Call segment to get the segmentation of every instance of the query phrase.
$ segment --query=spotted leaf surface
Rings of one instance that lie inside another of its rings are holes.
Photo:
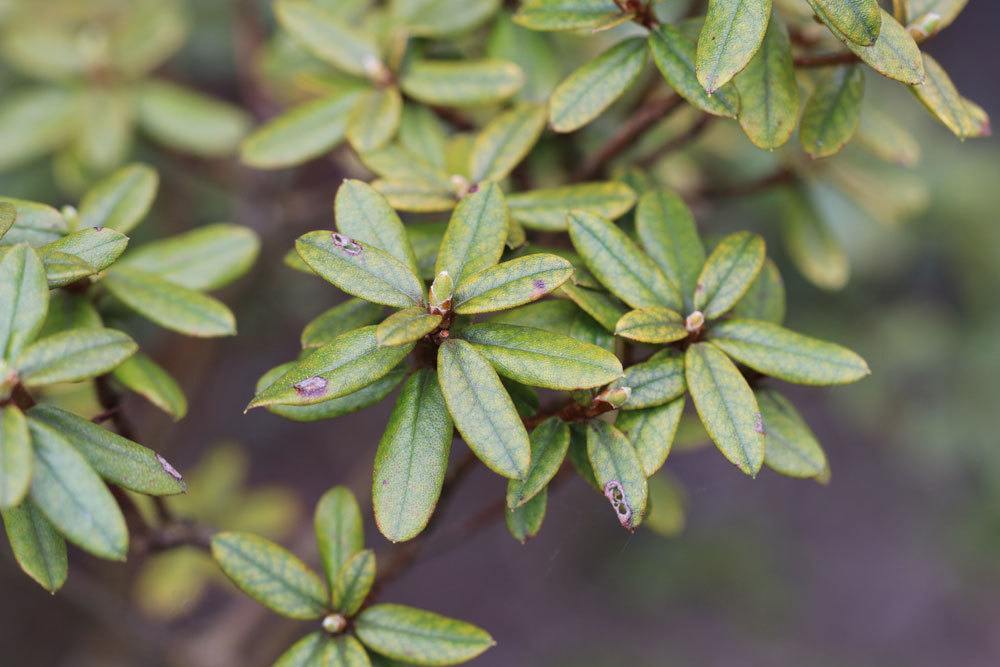
[[[378,604],[364,610],[356,619],[356,632],[359,639],[369,648],[384,656],[418,665],[449,665],[463,662],[473,659],[495,644],[493,640],[484,630],[465,622],[445,617],[434,613],[397,604]]]

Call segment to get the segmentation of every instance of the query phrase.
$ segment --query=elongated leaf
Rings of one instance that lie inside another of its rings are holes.
[[[45,271],[41,261],[33,250],[26,245],[17,245],[0,256],[0,359],[13,361],[27,344],[31,342],[44,323],[48,305],[49,294]]]
[[[927,76],[924,82],[911,88],[912,91],[929,112],[957,136],[964,139],[978,134],[974,117],[945,70],[929,54],[922,54],[924,68]]]
[[[744,69],[761,46],[771,15],[771,0],[710,0],[706,17],[697,45],[696,58],[696,72],[700,83],[710,95],[727,83],[737,74]]]
[[[500,0],[399,0],[393,4],[393,9],[406,24],[409,31],[414,35],[432,37],[444,36],[466,31],[478,26],[495,14],[500,6]]]
[[[120,169],[104,179],[87,192],[79,206],[79,227],[106,227],[125,234],[135,228],[146,216],[157,192],[159,180],[157,172],[148,166],[140,164],[133,164]]]
[[[316,273],[349,294],[373,302],[402,308],[418,304],[423,300],[424,286],[410,268],[383,250],[336,232],[316,231],[305,234],[296,241],[296,248],[299,254]]]
[[[0,196],[0,202],[14,207],[16,217],[13,225],[2,238],[4,245],[13,245],[25,243],[33,247],[38,247],[50,242],[57,240],[70,231],[68,223],[59,211],[49,206],[29,201]]]
[[[687,337],[688,333],[684,324],[684,318],[677,312],[666,308],[656,307],[633,310],[628,313],[616,323],[615,334],[622,337],[641,342],[656,344],[670,343]]]
[[[757,278],[744,296],[733,309],[732,313],[734,317],[768,321],[779,325],[783,322],[785,314],[785,288],[779,271],[773,260],[768,259]]]
[[[650,477],[661,468],[671,451],[683,411],[685,400],[683,396],[663,405],[639,410],[633,410],[620,412],[614,426],[625,435],[635,450],[646,476]]]
[[[363,549],[363,523],[359,506],[353,494],[346,487],[338,486],[330,489],[322,496],[316,507],[314,519],[314,527],[321,559],[328,583],[332,588],[341,570],[351,557]]]
[[[0,110],[0,144],[5,148],[0,155],[0,170],[5,170],[27,162],[46,154],[67,142],[78,127],[79,121],[78,114],[82,101],[81,96],[74,92],[54,87],[35,87],[13,94],[5,94]]]
[[[93,328],[62,332],[37,341],[22,351],[15,363],[22,382],[30,388],[61,382],[74,382],[94,377],[109,372],[138,350],[138,346],[128,335],[116,330],[103,328]]]
[[[604,23],[610,18],[621,13],[620,7],[612,0],[524,0],[514,18],[516,23],[532,30],[547,31],[575,30],[595,27]]]
[[[361,94],[359,90],[341,91],[300,105],[271,120],[246,137],[241,146],[241,158],[244,163],[260,169],[276,169],[298,165],[318,157],[330,151],[344,139],[351,110],[355,107]]]
[[[385,308],[381,305],[372,303],[356,298],[351,298],[326,311],[309,323],[303,330],[301,339],[302,347],[318,347],[328,343],[338,336],[351,330],[378,322],[382,318]]]
[[[814,158],[828,157],[839,152],[853,136],[860,122],[861,104],[864,93],[864,78],[862,69],[857,65],[839,67],[828,72],[818,83],[804,110],[800,130],[800,139],[805,150]]]
[[[346,72],[360,76],[370,76],[378,73],[382,67],[374,39],[362,31],[344,23],[336,16],[314,2],[307,0],[278,0],[275,4],[275,14],[283,28],[314,55]]]
[[[509,511],[523,506],[544,491],[563,463],[569,446],[570,434],[566,423],[553,416],[534,429],[530,435],[531,453],[531,463],[527,474],[523,480],[512,480],[508,482],[506,500]]]
[[[654,306],[678,307],[668,281],[653,261],[619,228],[609,221],[599,217],[574,211],[569,215],[569,233],[574,246],[586,262],[587,266],[607,289],[634,308]]]
[[[624,411],[658,406],[672,401],[683,394],[685,390],[684,363],[679,354],[670,348],[657,353],[647,361],[632,365],[625,369],[624,377],[616,382],[613,387],[629,387],[631,394],[622,407]]]
[[[211,548],[213,557],[225,574],[242,590],[248,595],[279,614],[296,619],[314,619],[322,616],[326,609],[326,590],[320,578],[294,555],[277,544],[248,533],[230,532],[221,532],[212,537]]]
[[[602,113],[634,84],[646,64],[647,52],[643,39],[636,37],[626,39],[575,71],[554,89],[549,102],[549,122],[556,132],[571,132],[587,124]]]
[[[435,274],[446,270],[456,285],[460,284],[468,277],[496,263],[502,255],[508,232],[509,215],[503,194],[499,187],[492,183],[484,186],[477,192],[463,199],[453,213],[441,244],[435,267]]]
[[[693,215],[678,195],[664,190],[646,192],[640,199],[636,212],[636,230],[643,247],[662,271],[672,289],[670,300],[674,309],[690,310],[693,306],[693,297],[698,277],[705,260],[705,251],[698,234]]]
[[[395,346],[414,342],[435,330],[442,321],[442,316],[428,313],[423,307],[415,306],[394,313],[376,327],[376,340],[380,346]]]
[[[572,300],[582,310],[589,315],[608,331],[613,332],[617,323],[626,312],[620,301],[604,293],[589,289],[579,288],[567,282],[560,289],[560,293]]]
[[[734,319],[719,324],[710,329],[709,336],[714,344],[736,360],[764,374],[798,384],[820,385],[843,384],[854,382],[870,374],[867,363],[858,355],[843,347],[796,333],[770,322]]]
[[[30,484],[33,458],[27,422],[22,412],[14,404],[0,408],[0,509],[7,509],[16,506],[24,499]]]
[[[694,297],[694,305],[696,309],[701,310],[708,319],[717,318],[729,311],[745,294],[762,269],[766,256],[765,244],[762,238],[748,232],[739,232],[725,237],[716,247],[707,260],[698,279]]]
[[[745,134],[757,146],[765,150],[773,150],[785,144],[791,136],[798,120],[800,100],[798,84],[796,80],[790,41],[786,27],[778,17],[774,16],[770,22],[760,48],[743,71],[734,80],[741,100],[739,122]]]
[[[374,582],[376,568],[375,553],[370,550],[363,550],[353,555],[343,566],[337,576],[331,590],[333,608],[339,612],[348,616],[353,616],[364,602]]]
[[[22,570],[49,592],[54,593],[61,588],[67,578],[68,564],[65,541],[34,503],[26,499],[20,506],[2,510],[3,521],[13,554]]]
[[[458,285],[453,298],[453,307],[458,314],[473,314],[503,310],[539,299],[564,283],[573,273],[573,266],[565,259],[550,254],[531,254],[489,267],[467,277]]]
[[[393,604],[377,604],[366,609],[357,617],[355,628],[357,636],[367,647],[387,657],[419,665],[447,665],[460,663],[473,659],[495,644],[493,639],[483,630],[471,624],[415,608]]]
[[[505,523],[512,536],[522,544],[535,537],[540,530],[545,516],[547,501],[547,489],[543,488],[523,504],[512,509],[508,506],[505,510]]]
[[[335,201],[335,213],[338,229],[341,233],[354,239],[374,246],[390,255],[411,269],[414,274],[418,273],[416,258],[405,229],[399,217],[382,195],[369,185],[359,180],[347,179],[339,187]]]
[[[815,478],[824,482],[829,476],[830,472],[825,454],[815,436],[794,407],[787,399],[775,390],[768,389],[756,391],[756,397],[762,412],[766,431],[766,441],[765,464],[780,474],[800,478]]]
[[[172,417],[175,421],[185,417],[187,410],[187,400],[183,392],[171,375],[148,356],[139,352],[124,361],[112,371],[114,378],[128,389],[139,394]]]
[[[47,281],[50,288],[61,287],[68,285],[76,281],[96,273],[95,268],[79,257],[61,252],[43,248],[39,253],[44,265]]]
[[[267,406],[268,411],[294,421],[306,422],[330,419],[357,411],[380,402],[391,393],[406,375],[406,367],[398,366],[384,376],[369,385],[343,396],[307,405],[283,405],[277,404]],[[266,373],[258,380],[256,390],[258,394],[265,389],[295,366],[295,361],[277,366]]]
[[[524,74],[518,66],[510,62],[493,59],[477,60],[441,61],[419,60],[414,62],[403,72],[400,84],[404,92],[411,97],[426,104],[448,106],[466,106],[499,102],[512,96],[524,83]]]
[[[165,328],[192,336],[202,337],[235,335],[235,319],[227,307],[216,299],[162,279],[146,272],[127,267],[115,267],[106,274],[102,283],[114,296],[130,308],[148,319]]]
[[[560,334],[550,333],[544,334],[538,329],[489,322],[472,325],[460,334],[504,376],[531,386],[568,390],[601,386],[622,377],[621,365],[616,357],[605,349]]]
[[[817,16],[850,41],[859,45],[871,45],[875,43],[880,34],[882,26],[882,14],[877,0],[808,0]]]
[[[371,662],[362,645],[352,635],[343,635],[332,637],[321,632],[315,632],[302,638],[280,656],[274,667],[371,667]]]
[[[15,206],[8,202],[0,202],[0,240],[13,225],[17,218],[17,210]]]
[[[40,254],[44,260],[49,253],[63,253],[77,257],[92,268],[91,273],[101,272],[111,265],[125,250],[128,243],[128,237],[110,228],[92,228],[74,232],[56,241],[51,242],[40,249]]]
[[[107,488],[80,453],[57,431],[43,422],[29,418],[35,465],[29,496],[46,517],[67,539],[96,556],[113,560],[124,560],[128,544],[128,534],[125,521],[118,506]]]
[[[738,369],[723,352],[709,343],[698,343],[688,348],[685,358],[685,371],[687,386],[701,420],[710,436],[725,457],[753,478],[760,469],[764,459],[765,443],[763,420],[752,391]]]
[[[54,406],[40,405],[30,409],[29,417],[53,428],[75,448],[101,477],[118,486],[148,495],[160,496],[181,493],[187,488],[177,470],[160,455],[149,449],[99,426],[88,420]]]
[[[388,143],[395,135],[399,127],[402,104],[402,98],[398,89],[394,87],[373,89],[363,94],[351,111],[346,132],[348,139],[355,151],[365,152],[379,149]]]
[[[435,180],[423,178],[394,178],[380,179],[372,182],[372,186],[383,195],[395,209],[402,211],[420,212],[424,213],[448,211],[455,207],[456,199],[451,189],[445,188]]]
[[[471,180],[476,183],[489,180],[498,181],[506,177],[527,155],[536,144],[545,127],[546,119],[546,109],[538,104],[526,104],[517,107],[506,113],[499,115],[478,134],[472,148],[470,171]]]
[[[448,136],[441,120],[432,110],[421,105],[410,105],[404,107],[399,132],[399,141],[401,149],[436,169],[443,171],[446,167],[446,145],[448,141]]]
[[[203,291],[219,289],[246,273],[255,260],[260,250],[259,236],[249,228],[233,224],[219,223],[209,225],[163,240],[151,242],[127,254],[117,265],[138,269],[173,283],[194,290]]]
[[[444,479],[453,435],[453,427],[435,371],[423,368],[409,378],[403,388],[379,445],[375,460],[372,487],[375,519],[380,532],[393,543],[408,540],[421,532],[428,523],[436,505]]]
[[[392,347],[379,346],[376,337],[376,326],[369,326],[342,334],[329,343],[316,349],[274,382],[258,393],[250,403],[248,409],[275,404],[296,405],[307,405],[347,395],[372,383],[389,373],[412,349],[412,344]]]
[[[624,435],[612,425],[600,420],[593,420],[588,424],[587,435],[587,454],[597,482],[609,499],[622,527],[631,531],[640,525],[646,510],[648,490],[645,473],[635,450]]]
[[[595,182],[569,185],[551,188],[541,188],[511,195],[507,199],[512,217],[529,229],[544,231],[562,231],[568,229],[568,213],[572,210],[580,211],[611,220],[616,219],[631,209],[635,202],[635,194],[626,184],[618,182]]]
[[[444,342],[438,350],[438,380],[452,419],[468,445],[487,466],[499,474],[509,478],[524,478],[530,462],[530,446],[527,433],[510,398],[489,362],[468,341],[452,339]]]
[[[921,58],[921,53],[914,39],[907,30],[886,11],[882,9],[882,27],[875,45],[867,46],[858,45],[849,39],[844,39],[844,43],[863,61],[876,71],[887,77],[909,85],[919,84],[924,80],[925,74]],[[843,40],[843,35],[839,35]]]
[[[139,89],[139,121],[145,131],[157,141],[172,148],[207,157],[222,157],[233,153],[250,127],[250,118],[242,109],[216,99],[164,81],[148,81]]]
[[[782,207],[783,219],[782,223],[783,239],[789,255],[799,270],[809,281],[821,288],[831,290],[841,289],[848,283],[850,268],[845,250],[825,221],[821,218],[805,194],[797,190],[789,192]]]
[[[586,343],[591,343],[608,350],[613,350],[614,338],[591,317],[570,301],[561,299],[543,301],[510,311],[506,311],[491,318],[491,322],[531,327],[569,336]]]
[[[710,95],[698,80],[695,67],[696,55],[696,44],[675,26],[663,23],[649,33],[648,44],[654,61],[667,83],[682,97],[694,106],[708,113],[725,117],[736,118],[740,108],[740,101],[735,87],[730,84],[723,86]]]
[[[942,30],[952,24],[965,8],[969,0],[908,0],[908,29],[916,35],[926,38]]]

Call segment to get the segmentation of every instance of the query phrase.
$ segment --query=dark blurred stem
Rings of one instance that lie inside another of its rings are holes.
[[[654,165],[667,155],[686,146],[700,137],[709,126],[715,117],[706,113],[701,116],[693,125],[680,135],[671,139],[655,150],[648,155],[637,161],[637,165],[643,168],[648,168]]]
[[[794,66],[798,68],[818,68],[839,65],[852,64],[859,61],[858,56],[852,52],[840,52],[836,53],[815,55],[807,55],[799,56],[794,59]]]
[[[713,199],[741,197],[754,195],[766,191],[775,186],[794,183],[796,179],[795,172],[789,167],[783,167],[770,174],[757,180],[746,183],[716,188],[708,188],[701,192],[702,197]]]

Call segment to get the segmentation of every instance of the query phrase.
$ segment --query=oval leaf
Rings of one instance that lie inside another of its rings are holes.
[[[414,274],[418,274],[418,267],[415,255],[403,224],[399,217],[382,195],[365,182],[353,179],[346,179],[338,189],[335,201],[335,215],[338,229],[342,234],[372,245],[389,254],[411,269]]]
[[[882,14],[877,0],[808,0],[815,13],[828,25],[853,43],[860,45],[871,45],[875,43],[881,31],[882,23]]]
[[[338,336],[349,331],[375,323],[381,320],[385,309],[381,304],[375,304],[356,298],[351,298],[329,309],[313,320],[302,330],[301,343],[303,348],[319,347],[328,343]]]
[[[855,65],[834,68],[820,79],[803,112],[800,131],[800,141],[807,152],[814,158],[828,157],[840,151],[852,138],[860,122],[861,106],[864,93],[864,78],[862,69]]]
[[[771,0],[710,0],[707,12],[697,45],[696,56],[696,70],[699,82],[710,95],[727,83],[737,74],[744,69],[761,46],[771,15]]]
[[[379,346],[394,346],[414,342],[435,330],[441,324],[442,316],[428,313],[424,308],[416,306],[395,312],[376,327],[376,339]]]
[[[8,509],[20,504],[27,492],[30,484],[33,458],[27,422],[22,412],[14,404],[0,408],[0,509]]]
[[[43,386],[60,382],[74,382],[94,377],[109,372],[138,350],[138,346],[128,335],[116,330],[103,328],[73,329],[49,336],[34,343],[22,352],[15,364],[22,382],[29,387]]]
[[[506,177],[527,155],[536,144],[545,127],[546,119],[546,111],[541,105],[525,104],[498,116],[483,128],[477,136],[472,148],[470,174],[473,182],[498,181]]]
[[[716,247],[707,260],[698,279],[694,297],[694,307],[703,312],[706,318],[715,319],[729,311],[746,293],[762,269],[766,256],[766,248],[763,238],[748,232],[738,232],[725,237]]]
[[[741,106],[738,119],[745,134],[758,147],[765,150],[773,150],[785,144],[790,138],[798,121],[800,101],[799,90],[796,78],[790,41],[787,29],[779,17],[773,16],[760,48],[746,67],[735,79],[735,84],[740,96]]]
[[[631,209],[635,202],[635,193],[626,184],[618,182],[594,182],[569,185],[551,188],[541,188],[510,195],[507,199],[511,216],[527,228],[542,231],[565,231],[568,227],[568,213],[572,210],[580,211],[611,220],[619,218]]]
[[[815,436],[794,407],[786,398],[776,391],[768,389],[756,391],[756,397],[762,412],[766,431],[766,441],[765,464],[774,471],[787,476],[799,478],[814,478],[825,482],[830,473],[826,456]]]
[[[79,227],[107,227],[125,235],[137,226],[145,217],[156,195],[159,179],[157,172],[149,166],[138,164],[133,164],[118,170],[101,181],[87,192],[80,203],[78,222]]]
[[[512,96],[523,85],[524,75],[518,66],[510,62],[495,59],[455,60],[444,61],[416,60],[403,73],[400,84],[404,92],[411,97],[426,104],[458,107],[499,102]]]
[[[355,151],[360,153],[376,150],[387,144],[395,135],[399,127],[402,108],[402,98],[397,87],[375,88],[363,94],[351,111],[346,133],[348,139]]]
[[[68,574],[67,550],[65,541],[34,503],[28,499],[16,507],[2,510],[2,517],[12,552],[22,570],[49,592],[54,593],[62,587]]]
[[[384,67],[380,61],[374,40],[356,27],[347,25],[336,15],[328,11],[318,3],[307,0],[278,0],[274,6],[275,14],[281,26],[314,55],[348,73],[363,76],[375,75]]]
[[[663,466],[671,450],[683,412],[685,401],[683,396],[663,405],[639,410],[633,410],[620,412],[615,422],[615,427],[625,435],[635,450],[647,478],[653,475]]]
[[[456,285],[460,285],[465,278],[497,263],[502,255],[509,228],[509,215],[502,191],[496,184],[490,183],[461,201],[453,213],[441,244],[435,267],[435,275],[445,270]]]
[[[508,510],[512,510],[521,507],[543,492],[548,484],[560,469],[569,447],[570,435],[568,425],[556,417],[552,417],[543,422],[530,433],[531,455],[531,464],[527,474],[523,480],[512,480],[508,482],[506,498]]]
[[[654,61],[667,83],[682,97],[694,106],[708,113],[725,117],[736,118],[740,108],[739,98],[734,86],[729,84],[720,88],[710,95],[700,83],[695,70],[696,44],[675,26],[663,23],[649,33],[648,43]]]
[[[364,610],[356,619],[355,630],[358,637],[367,647],[382,655],[416,665],[447,665],[460,663],[473,659],[495,644],[493,640],[484,630],[465,622],[449,618],[430,612],[396,604],[378,604]]]
[[[363,549],[363,524],[360,508],[353,494],[345,487],[339,486],[330,489],[322,496],[316,507],[314,518],[314,527],[321,559],[328,582],[332,588],[338,575],[348,560]]]
[[[331,592],[333,608],[337,611],[348,616],[353,616],[364,602],[375,580],[376,564],[375,553],[370,550],[364,550],[355,554],[344,564],[332,586]]]
[[[26,245],[17,245],[0,255],[0,359],[13,361],[25,346],[32,341],[44,323],[48,307],[49,291],[44,266],[33,249]]]
[[[689,335],[684,324],[684,319],[678,312],[665,308],[646,308],[631,311],[621,318],[616,325],[615,334],[636,341],[654,344],[664,344],[684,339]]]
[[[693,214],[680,197],[669,191],[658,190],[645,193],[640,199],[636,212],[636,231],[644,249],[660,268],[673,290],[670,300],[675,310],[691,309],[698,276],[705,261],[705,251],[697,230]]]
[[[601,420],[592,420],[587,427],[587,454],[597,483],[608,498],[623,528],[631,531],[640,525],[646,510],[648,491],[645,472],[635,450],[624,435],[615,427]]]
[[[490,267],[468,277],[458,285],[453,298],[453,309],[460,314],[473,314],[499,311],[537,300],[562,285],[573,274],[573,266],[566,260],[551,254],[531,254]]]
[[[505,522],[508,530],[515,539],[524,544],[530,539],[536,536],[540,529],[544,519],[547,505],[547,489],[543,488],[524,504],[513,509],[509,507],[505,508]]]
[[[170,374],[148,356],[139,352],[127,359],[114,369],[112,373],[114,378],[128,389],[139,394],[172,417],[176,421],[184,417],[187,411],[187,400],[181,388]]]
[[[662,405],[682,395],[685,390],[684,363],[679,354],[670,348],[657,353],[648,360],[625,368],[624,377],[616,382],[613,387],[627,387],[630,391],[629,399],[621,406],[623,410],[640,409]]]

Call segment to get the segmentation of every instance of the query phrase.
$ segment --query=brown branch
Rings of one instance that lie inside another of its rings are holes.
[[[667,155],[683,147],[699,138],[710,125],[715,118],[715,116],[705,113],[693,125],[680,135],[671,139],[658,148],[636,162],[637,165],[643,168],[648,168],[654,165]]]
[[[838,52],[838,53],[814,55],[804,55],[796,57],[793,62],[795,67],[800,68],[816,68],[857,63],[860,58],[852,52]]]
[[[757,180],[742,184],[716,188],[707,188],[700,193],[704,198],[730,198],[748,196],[760,193],[774,186],[793,183],[797,177],[794,171],[788,167],[782,167],[771,174]]]

